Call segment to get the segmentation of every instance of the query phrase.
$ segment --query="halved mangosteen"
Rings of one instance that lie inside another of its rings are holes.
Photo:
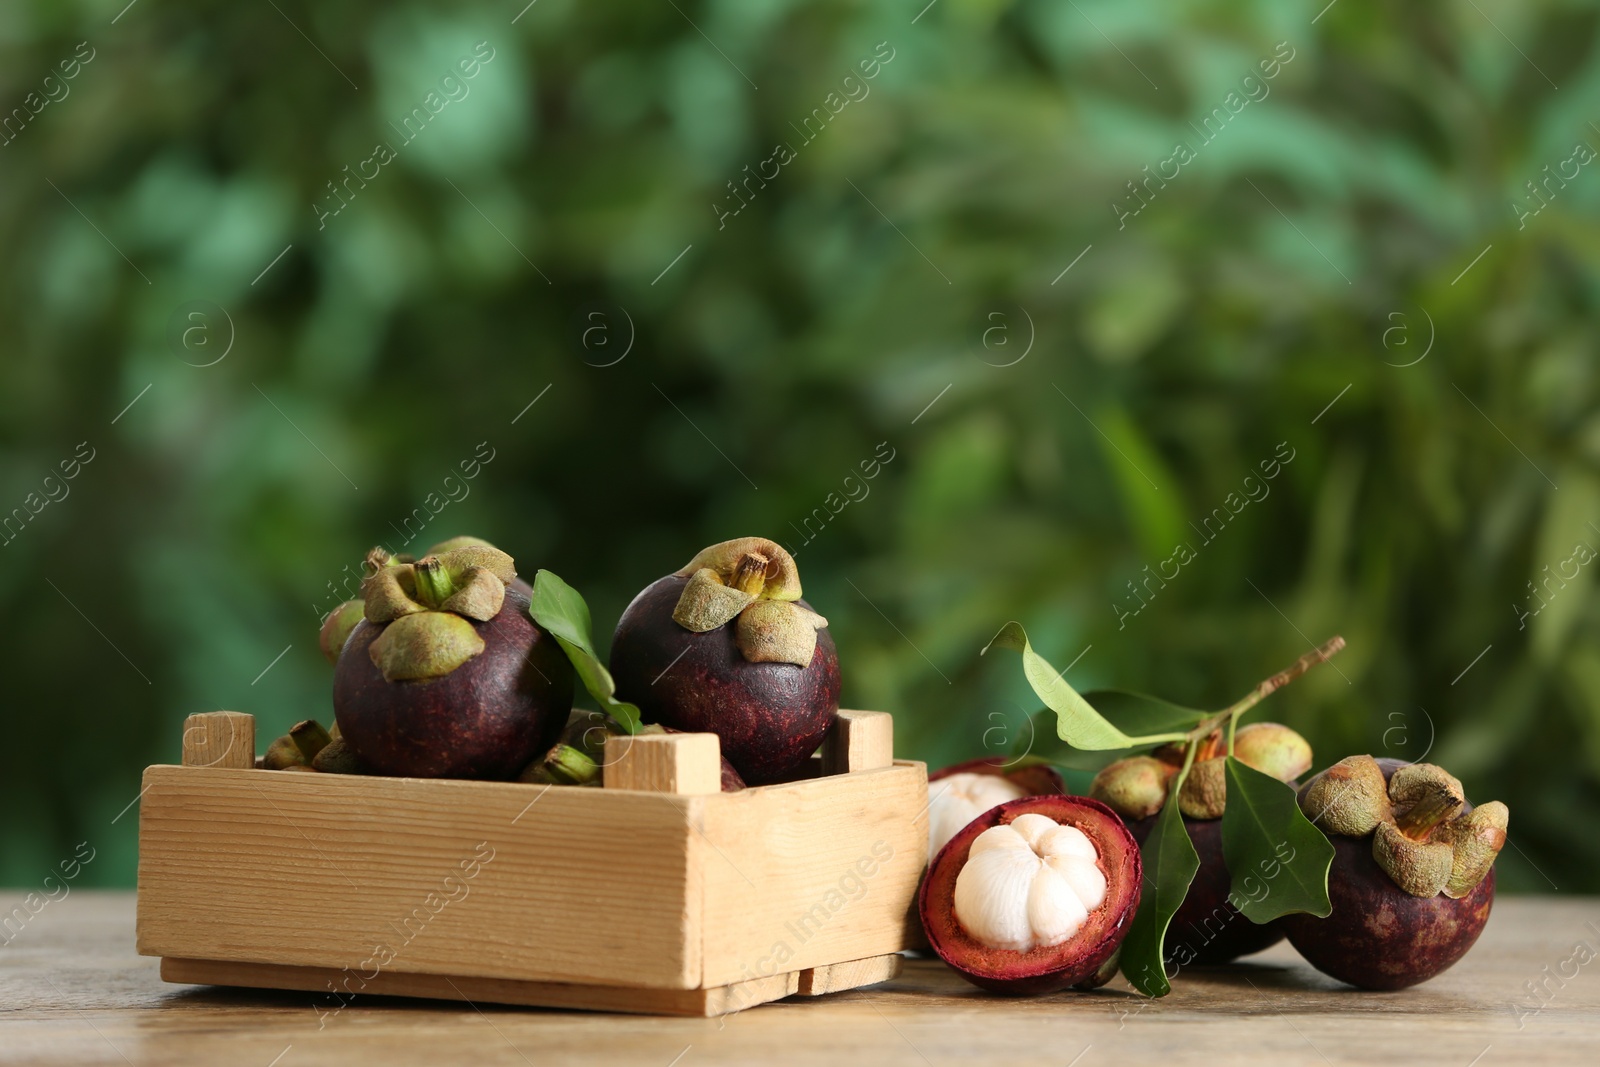
[[[953,836],[980,814],[997,805],[1028,796],[1066,794],[1062,777],[1054,768],[1039,764],[1016,766],[1017,761],[999,757],[985,757],[953,765],[929,774],[929,856],[931,860]]]
[[[1109,964],[1126,935],[1141,898],[1142,866],[1138,845],[1116,814],[1097,801],[1075,796],[1033,796],[992,807],[956,834],[932,861],[919,893],[919,909],[925,932],[934,951],[963,977],[984,989],[1010,995],[1047,993],[1073,986],[1096,986],[1111,977]]]

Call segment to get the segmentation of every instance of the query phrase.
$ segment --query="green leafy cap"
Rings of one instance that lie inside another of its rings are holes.
[[[777,543],[764,538],[745,537],[706,547],[675,575],[689,579],[675,607],[672,618],[682,627],[698,634],[711,631],[737,619],[735,638],[742,655],[749,662],[787,662],[803,668],[810,664],[816,648],[816,631],[828,625],[826,618],[797,604],[802,592],[798,572],[792,556]]]
[[[388,681],[422,680],[444,676],[483,651],[485,645],[472,623],[492,620],[502,608],[507,584],[517,576],[513,559],[505,553],[476,539],[458,538],[444,544],[455,546],[415,561],[399,562],[400,556],[375,569],[362,583],[364,613],[368,622],[385,627],[369,647],[369,655]]]

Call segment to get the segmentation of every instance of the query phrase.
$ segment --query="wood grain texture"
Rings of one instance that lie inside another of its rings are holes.
[[[186,720],[182,738],[181,761],[186,767],[251,768],[256,765],[255,720],[253,715],[229,711],[216,711],[190,715]]]
[[[617,754],[623,781],[668,792],[170,767],[149,768],[140,819],[138,950],[175,959],[332,969],[345,975],[337,985],[355,993],[381,973],[679,989],[730,987],[729,998],[768,988],[773,976],[896,952],[907,945],[907,918],[925,857],[926,776],[922,764],[910,763],[722,794],[716,737],[689,734],[638,738]],[[711,795],[680,795],[670,790],[713,786]],[[316,916],[316,937],[302,936],[308,916]]]
[[[901,972],[903,959],[898,953],[813,968],[800,972],[797,993],[804,996],[819,996],[882,983],[895,977]]]
[[[822,747],[822,773],[827,774],[841,774],[851,771],[868,770],[891,766],[893,762],[893,718],[888,712],[841,710]]]
[[[785,974],[712,989],[662,989],[586,984],[538,982],[378,970],[363,980],[359,995],[417,997],[491,1004],[657,1015],[714,1016],[773,1001],[798,992],[807,975]],[[347,977],[343,971],[325,968],[169,958],[161,960],[161,977],[165,982],[325,993],[329,988],[343,992]],[[339,1004],[331,1000],[329,1010]]]
[[[697,836],[688,826],[699,799],[572,787],[157,766],[147,770],[140,819],[138,950],[149,955],[369,970],[391,952],[396,970],[441,974],[471,973],[479,977],[691,988],[702,984],[698,926],[702,909]]]
[[[897,761],[892,766],[727,794],[704,806],[693,830],[708,853],[704,868],[705,916],[716,918],[705,925],[703,985],[724,985],[789,970],[798,970],[895,952],[906,946],[909,910],[926,860],[926,771],[921,763]]]
[[[1017,999],[992,996],[970,986],[937,960],[907,960],[901,975],[883,984],[828,996],[790,998],[718,1019],[672,1018],[497,1007],[488,1004],[357,996],[344,1007],[327,995],[166,985],[159,978],[159,961],[133,953],[134,895],[74,889],[66,899],[51,903],[0,949],[0,1061],[85,1067],[269,1067],[329,1067],[465,1064],[488,1067],[578,1063],[607,1067],[726,1067],[767,1064],[891,1067],[992,1063],[1028,1067],[1099,1067],[1140,1064],[1281,1067],[1375,1064],[1496,1067],[1592,1063],[1600,1040],[1600,959],[1577,968],[1566,964],[1579,942],[1600,949],[1600,899],[1501,897],[1478,946],[1446,974],[1410,991],[1377,994],[1352,991],[1316,973],[1283,944],[1232,968],[1196,969],[1178,975],[1172,996],[1152,1003],[1134,995],[1120,978],[1099,991]],[[0,906],[14,906],[30,887],[0,893]],[[1528,983],[1544,984],[1542,999],[1529,993]]]
[[[711,733],[678,733],[662,735],[636,735],[611,736],[606,739],[603,771],[605,788],[648,791],[680,795],[709,795],[721,792],[721,759],[719,737]]]

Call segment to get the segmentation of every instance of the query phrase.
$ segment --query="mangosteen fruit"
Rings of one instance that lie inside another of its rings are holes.
[[[269,770],[281,770],[310,766],[321,750],[331,743],[333,737],[317,720],[306,720],[295,724],[287,733],[269,744],[263,757],[262,766]]]
[[[437,556],[456,549],[471,547],[482,547],[501,551],[485,539],[469,535],[459,535],[435,544],[427,550],[426,555]],[[520,577],[514,576],[507,584],[507,589],[521,592],[524,597],[532,597],[532,586]]]
[[[1232,880],[1224,859],[1220,821],[1226,806],[1225,771],[1226,742],[1220,730],[1199,742],[1194,763],[1178,797],[1184,825],[1201,862],[1183,902],[1171,920],[1165,943],[1171,953],[1186,945],[1185,957],[1200,965],[1222,964],[1263,950],[1284,939],[1282,920],[1256,925],[1231,905]],[[1090,785],[1090,796],[1100,800],[1124,817],[1135,838],[1142,844],[1151,831],[1184,756],[1181,746],[1159,749],[1156,756],[1137,756],[1119,760],[1102,769]],[[1310,768],[1312,757],[1310,746],[1300,734],[1279,723],[1261,722],[1238,728],[1234,740],[1234,756],[1246,765],[1289,783]]]
[[[340,603],[325,617],[319,632],[319,648],[329,663],[337,664],[339,655],[351,632],[364,616],[364,602],[357,599]]]
[[[644,726],[634,735],[630,735],[612,716],[596,711],[578,709],[573,711],[557,743],[539,759],[523,770],[517,781],[528,783],[602,787],[607,737],[631,736],[680,732],[655,724]],[[728,792],[743,790],[747,785],[725,757],[721,759],[721,791]]]
[[[364,616],[364,600],[354,599],[339,604],[324,617],[319,637],[319,648],[330,663],[337,664],[339,655],[351,631]],[[381,547],[376,547],[368,553],[363,562],[364,582],[385,567],[415,563],[416,557],[404,554],[394,554]],[[451,538],[432,546],[424,556],[438,556],[457,548],[470,547],[496,548],[483,538],[463,535]],[[519,591],[526,597],[532,597],[532,587],[522,579],[514,577],[506,587]]]
[[[1051,767],[1040,764],[1008,766],[1009,761],[997,756],[962,762],[929,774],[929,858],[934,857],[953,836],[980,814],[1000,804],[1027,796],[1065,794],[1066,790],[1060,774]]]
[[[1298,794],[1303,813],[1329,836],[1336,849],[1328,883],[1332,911],[1324,919],[1300,913],[1283,918],[1291,944],[1318,970],[1350,985],[1369,990],[1396,990],[1426,981],[1453,965],[1473,946],[1487,921],[1494,895],[1493,863],[1505,841],[1509,812],[1497,801],[1474,807],[1466,801],[1460,782],[1440,767],[1361,755],[1345,758],[1308,782]]]
[[[749,536],[702,549],[685,567],[645,587],[626,608],[614,633],[609,665],[618,698],[637,704],[645,720],[679,731],[717,733],[726,759],[751,786],[778,781],[800,768],[818,747],[837,717],[840,680],[837,654],[825,620],[802,599],[798,572],[790,553],[771,540]]]
[[[1171,919],[1164,942],[1168,956],[1188,960],[1195,965],[1220,965],[1265,950],[1286,937],[1281,919],[1258,925],[1247,918],[1231,904],[1232,880],[1223,855],[1221,819],[1193,819],[1185,816],[1182,822],[1199,857],[1199,866],[1181,905]],[[1141,846],[1156,824],[1154,816],[1128,822],[1130,831]]]
[[[919,913],[931,947],[951,967],[979,988],[1010,995],[1036,994],[1103,983],[1138,908],[1143,871],[1138,845],[1116,814],[1100,802],[1086,798],[1060,795],[1023,797],[988,809],[956,834],[933,859],[919,893]]]
[[[363,615],[344,643],[335,668],[334,709],[342,737],[355,763],[370,773],[397,776],[511,779],[554,743],[567,719],[573,696],[574,670],[555,639],[531,620],[528,597],[512,586],[516,573],[511,557],[486,544],[473,542],[410,562],[388,561],[363,580]]]

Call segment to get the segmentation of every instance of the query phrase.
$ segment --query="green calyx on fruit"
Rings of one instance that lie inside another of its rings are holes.
[[[827,626],[826,618],[797,604],[802,592],[797,567],[789,553],[773,541],[752,536],[719,543],[701,551],[675,575],[688,579],[671,615],[679,626],[696,633],[707,633],[737,619],[735,642],[747,662],[790,663],[803,668],[810,665],[817,643],[816,631]]]
[[[523,783],[584,786],[601,784],[602,765],[579,748],[563,743],[557,743],[541,759],[532,764],[516,779]]]
[[[263,768],[271,770],[283,770],[298,767],[309,767],[321,751],[332,742],[332,737],[316,720],[305,720],[294,725],[288,733],[276,739],[269,745],[263,758]]]
[[[1313,824],[1326,833],[1357,837],[1373,832],[1380,823],[1393,816],[1382,769],[1370,755],[1346,757],[1323,772],[1302,791],[1300,801],[1301,810]]]
[[[455,538],[455,546],[412,562],[402,562],[377,548],[367,558],[376,565],[362,584],[365,620],[384,627],[382,634],[369,645],[369,656],[388,682],[442,678],[484,650],[484,642],[471,623],[492,620],[502,608],[506,587],[516,576],[514,561],[505,553],[472,538]]]
[[[1237,731],[1234,740],[1233,756],[1256,770],[1285,782],[1296,779],[1312,766],[1312,749],[1306,739],[1290,728],[1276,723],[1260,722],[1240,727]]]
[[[1456,900],[1466,897],[1484,878],[1505,842],[1509,815],[1507,806],[1496,800],[1477,807],[1443,826],[1443,837],[1452,847],[1452,869],[1443,891],[1446,896]]]
[[[365,600],[355,599],[341,603],[325,617],[319,637],[319,647],[326,659],[335,665],[349,635],[365,615]],[[370,550],[363,562],[364,571],[368,580],[387,568],[415,564],[416,558],[407,554],[392,554],[380,546]],[[431,547],[425,556],[438,556],[464,548],[486,548],[499,552],[489,542],[477,537],[463,535],[448,539]]]
[[[1455,817],[1465,804],[1461,783],[1441,768],[1428,764],[1410,764],[1394,770],[1388,785],[1388,795],[1394,818],[1379,823],[1374,832],[1373,857],[1399,888],[1416,897],[1434,897],[1441,892],[1450,878],[1453,866],[1454,847],[1434,832],[1441,824]]]
[[[349,746],[340,738],[336,738],[320,750],[311,764],[312,769],[319,772],[341,774],[366,774],[366,770]]]
[[[1378,824],[1373,837],[1373,857],[1398,887],[1414,897],[1436,897],[1448,880],[1452,869],[1453,851],[1447,843],[1409,837],[1393,821]]]
[[[329,663],[337,663],[338,657],[350,633],[364,617],[364,602],[360,600],[351,600],[342,603],[333,609],[324,619],[319,635],[319,648]]]
[[[1461,782],[1435,764],[1391,764],[1389,774],[1372,756],[1349,756],[1314,779],[1300,794],[1301,810],[1323,831],[1350,837],[1372,836],[1372,857],[1394,884],[1412,897],[1431,898],[1443,893],[1454,900],[1468,896],[1487,874],[1504,842],[1509,813],[1505,805],[1494,801],[1468,811]]]
[[[315,771],[327,773],[362,774],[366,772],[340,735],[337,724],[330,730],[325,729],[315,720],[306,720],[294,725],[289,732],[273,741],[268,747],[261,763],[266,770]]]
[[[1106,804],[1119,814],[1132,819],[1144,818],[1157,813],[1165,804],[1171,779],[1178,769],[1174,764],[1149,756],[1136,756],[1113,762],[1098,772],[1091,783],[1088,796]]]
[[[1388,793],[1397,827],[1410,837],[1426,839],[1439,824],[1454,818],[1465,804],[1464,790],[1459,780],[1433,764],[1410,764],[1396,769],[1390,779]]]
[[[1220,819],[1224,813],[1226,800],[1225,757],[1217,756],[1194,763],[1179,792],[1178,801],[1181,814],[1194,819]]]
[[[1173,779],[1185,759],[1186,745],[1169,743],[1156,750],[1153,756],[1137,756],[1116,761],[1102,769],[1091,784],[1089,795],[1103,802],[1125,818],[1140,819],[1156,814],[1164,805]],[[1294,730],[1280,724],[1263,722],[1239,728],[1234,738],[1234,757],[1252,768],[1289,782],[1311,766],[1310,744]],[[1218,819],[1224,814],[1226,801],[1226,745],[1222,729],[1196,739],[1194,762],[1179,792],[1178,801],[1182,814],[1192,819]]]

